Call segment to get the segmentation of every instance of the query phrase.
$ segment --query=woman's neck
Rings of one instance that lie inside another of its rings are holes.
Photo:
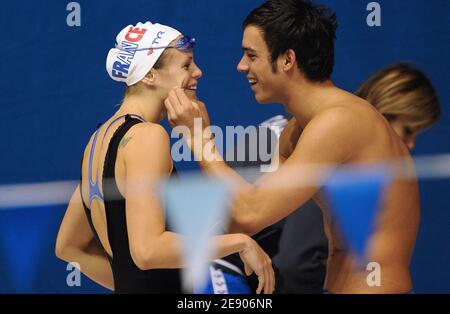
[[[146,122],[160,123],[161,117],[163,106],[162,102],[158,99],[147,97],[142,97],[135,95],[129,95],[125,97],[125,98],[120,108],[115,115],[134,114],[142,117]]]

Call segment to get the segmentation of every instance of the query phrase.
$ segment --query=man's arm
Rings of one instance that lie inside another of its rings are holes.
[[[246,233],[252,234],[280,220],[288,215],[294,210],[300,207],[315,195],[323,184],[329,171],[345,160],[345,147],[336,143],[339,132],[337,132],[338,126],[333,123],[328,116],[318,117],[305,128],[290,156],[281,164],[276,172],[268,173],[260,178],[256,183],[254,188],[239,193],[233,208],[231,230],[235,231],[243,228]],[[281,159],[284,157],[280,154]]]
[[[214,152],[217,158],[200,158],[199,164],[203,171],[210,175],[223,179],[231,180],[238,191],[233,203],[231,232],[243,231],[248,234],[253,234],[285,217],[294,210],[302,205],[316,194],[325,179],[324,167],[334,167],[346,161],[350,156],[351,152],[357,150],[359,145],[363,145],[361,132],[355,132],[355,118],[347,109],[335,108],[321,114],[312,120],[302,132],[293,152],[276,172],[266,174],[253,186],[247,182],[224,163],[216,148]],[[167,105],[169,119],[176,125],[184,125],[193,130],[193,111],[191,102],[180,89],[176,89],[170,92]],[[211,147],[211,140],[198,135],[192,132],[188,143],[192,148],[195,141],[199,141],[205,146]],[[201,117],[200,111],[195,112],[195,117]]]
[[[56,244],[56,256],[68,262],[77,262],[80,266],[80,271],[88,277],[99,284],[111,290],[114,290],[114,285],[112,271],[107,255],[94,239],[94,237],[83,208],[79,185],[72,196],[67,209],[58,234]]]

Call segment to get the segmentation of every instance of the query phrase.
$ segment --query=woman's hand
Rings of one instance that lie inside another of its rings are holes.
[[[247,238],[247,243],[246,248],[239,253],[240,257],[244,264],[245,268],[245,272],[247,276],[251,275],[254,271],[258,278],[259,284],[256,293],[260,294],[262,290],[265,294],[272,294],[274,290],[275,286],[275,278],[274,271],[272,267],[272,263],[270,258],[258,244],[250,237],[246,236]]]

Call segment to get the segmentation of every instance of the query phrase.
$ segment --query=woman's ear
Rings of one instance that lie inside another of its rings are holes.
[[[153,70],[153,69],[143,78],[142,82],[147,85],[149,86],[153,86],[155,81],[155,74]]]

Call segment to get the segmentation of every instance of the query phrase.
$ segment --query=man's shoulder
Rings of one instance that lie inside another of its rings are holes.
[[[380,121],[381,115],[372,105],[365,100],[350,93],[344,93],[337,97],[324,109],[314,116],[311,122],[324,122],[340,124],[351,126],[366,126],[370,124],[370,122],[375,122]]]
[[[370,105],[364,106],[364,103],[343,103],[330,106],[314,116],[304,129],[300,138],[304,142],[317,145],[318,144],[329,147],[333,147],[337,150],[338,148],[343,151],[355,151],[362,148],[373,136],[373,131],[378,129],[378,120],[380,119],[378,113],[373,110]]]
[[[354,103],[350,104],[346,103],[338,103],[323,110],[315,115],[310,121],[304,130],[315,128],[313,129],[328,130],[336,128],[343,129],[354,129],[366,125],[364,122],[369,119],[372,114],[367,108],[363,108],[358,104]]]

